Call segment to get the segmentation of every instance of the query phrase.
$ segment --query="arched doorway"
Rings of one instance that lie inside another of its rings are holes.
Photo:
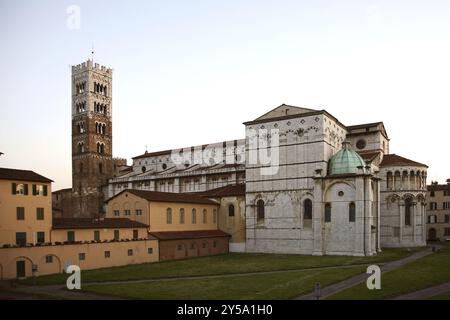
[[[430,228],[428,231],[428,241],[435,241],[437,240],[436,235],[436,229],[434,228]]]

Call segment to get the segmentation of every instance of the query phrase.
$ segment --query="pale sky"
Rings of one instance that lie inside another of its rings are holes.
[[[325,109],[346,125],[383,121],[389,134],[391,152],[428,165],[428,184],[432,179],[443,183],[450,175],[448,144],[450,96],[450,1],[229,1],[88,1],[0,0],[0,153],[0,166],[33,170],[54,180],[53,190],[71,186],[71,109],[70,66],[86,61],[94,44],[96,62],[113,68],[113,155],[130,159],[144,152],[146,146],[152,151],[244,138],[244,121],[252,120],[282,103],[317,109]],[[81,10],[79,30],[67,27],[67,7],[77,5]]]

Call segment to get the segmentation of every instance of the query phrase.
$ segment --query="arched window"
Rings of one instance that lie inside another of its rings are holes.
[[[311,228],[312,226],[312,201],[309,199],[305,199],[303,203],[303,227],[307,228]]]
[[[356,207],[354,202],[351,202],[349,205],[349,222],[355,222],[356,216]]]
[[[213,209],[213,223],[217,223],[217,209]]]
[[[229,217],[234,217],[235,213],[235,209],[233,204],[230,204],[228,207],[228,213]]]
[[[167,224],[172,224],[172,210],[171,208],[167,208],[166,213],[166,220]]]
[[[331,222],[331,205],[330,203],[326,203],[325,206],[325,211],[324,218],[325,222]]]
[[[196,209],[194,209],[196,208],[192,209],[192,224],[196,224]]]
[[[207,222],[207,210],[205,209],[203,209],[203,223],[206,224]]]
[[[180,224],[184,224],[185,222],[185,213],[184,208],[180,208],[179,217]]]
[[[102,134],[106,134],[106,126],[104,123],[102,126]]]
[[[265,208],[264,201],[260,199],[260,200],[257,201],[257,222],[264,221],[265,217]]]
[[[411,214],[412,202],[410,198],[406,198],[408,199],[405,199],[405,207],[404,214],[405,214],[404,218],[404,222],[405,226],[411,226]]]
[[[83,142],[79,142],[78,145],[78,151],[79,153],[83,153],[85,151],[84,147],[84,143]]]
[[[392,172],[389,171],[387,174],[386,184],[387,182],[386,186],[388,190],[392,189],[393,185],[393,176]]]

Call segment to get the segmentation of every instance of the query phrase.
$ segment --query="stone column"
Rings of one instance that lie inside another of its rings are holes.
[[[174,178],[174,188],[173,192],[175,193],[179,193],[180,191],[180,178]]]
[[[400,245],[403,241],[403,233],[404,223],[405,205],[404,200],[399,200],[399,243]]]
[[[416,228],[416,221],[417,207],[417,203],[418,202],[414,201],[410,204],[412,205],[411,208],[412,221],[411,222],[413,228],[413,232],[412,237],[414,245],[416,242],[416,233],[417,235]]]
[[[321,178],[322,174],[322,170],[316,170],[314,182],[314,190],[313,213],[312,229],[313,239],[313,250],[311,254],[321,256],[324,254],[323,241],[323,209],[324,211],[323,194],[324,182]]]

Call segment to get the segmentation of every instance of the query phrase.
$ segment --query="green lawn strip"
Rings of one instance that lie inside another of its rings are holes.
[[[152,263],[99,269],[82,271],[82,282],[86,283],[91,282],[118,281],[179,277],[213,275],[286,270],[291,270],[360,264],[382,263],[403,258],[422,249],[387,249],[376,256],[368,257],[324,256],[291,255],[283,254],[266,254],[232,253],[223,255],[195,258],[183,260]],[[23,280],[19,283],[26,284],[33,284],[34,280],[37,285],[64,284],[67,278],[67,274],[57,274]]]
[[[348,289],[329,297],[329,299],[355,299],[360,300],[387,299],[440,284],[446,282],[450,281],[450,245],[445,244],[439,253],[435,253],[408,264],[400,268],[387,273],[382,274],[381,281],[381,290],[368,290],[365,283],[356,286]]]
[[[284,272],[267,275],[238,276],[222,278],[167,281],[163,280],[154,282],[122,284],[87,285],[81,288],[85,291],[105,295],[117,296],[130,299],[191,299],[212,300],[225,299],[238,300],[247,299],[251,300],[258,299],[290,299],[311,292],[316,282],[320,282],[322,286],[326,286],[341,281],[366,271],[364,267],[350,267],[341,269],[325,270],[315,270]]]

